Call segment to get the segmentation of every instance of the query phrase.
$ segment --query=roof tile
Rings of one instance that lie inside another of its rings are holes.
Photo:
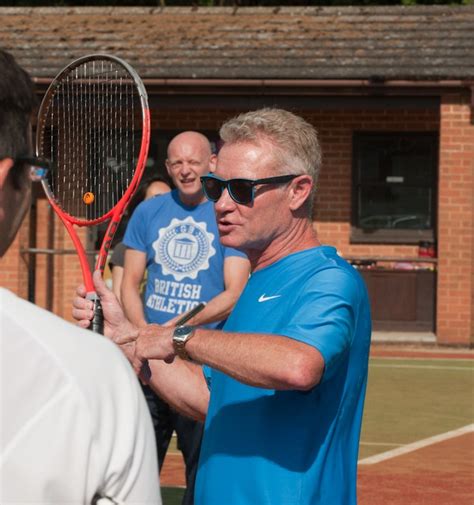
[[[14,54],[20,63],[35,77],[51,78],[72,60],[90,53],[107,52],[126,59],[145,78],[192,79],[368,79],[375,75],[380,78],[413,80],[474,79],[474,6],[399,6],[395,7],[283,7],[279,8],[179,7],[153,8],[131,7],[0,8],[0,46]]]

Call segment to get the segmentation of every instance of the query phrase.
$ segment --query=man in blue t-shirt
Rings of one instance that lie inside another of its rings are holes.
[[[96,275],[96,285],[101,297],[110,302],[104,311],[107,322],[107,334],[121,345],[132,347],[134,368],[158,392],[166,390],[175,408],[206,421],[195,492],[195,504],[203,505],[356,505],[357,457],[367,376],[371,328],[370,311],[366,288],[359,274],[330,247],[320,244],[312,223],[312,206],[321,157],[316,131],[303,119],[287,111],[267,108],[238,116],[226,122],[219,131],[224,144],[219,153],[215,173],[201,178],[206,196],[214,202],[221,244],[246,252],[253,271],[244,290],[222,330],[191,327],[165,328],[151,325],[138,329],[127,327],[128,323]],[[89,302],[77,297],[75,318],[90,317]]]
[[[136,208],[128,224],[123,242],[126,246],[124,272],[121,293],[122,304],[129,320],[139,327],[152,323],[170,325],[183,314],[202,302],[206,303],[204,310],[192,319],[192,323],[209,328],[220,328],[239,296],[247,280],[249,272],[249,262],[242,252],[220,245],[214,207],[204,196],[199,177],[214,171],[216,157],[212,152],[208,139],[198,132],[182,132],[169,143],[166,164],[168,173],[177,189],[145,201]],[[172,409],[151,390],[144,388],[155,426],[159,461],[161,469],[173,431],[177,433],[179,447],[182,451],[186,466],[186,478],[187,488],[182,505],[193,504],[193,492],[202,435],[202,423],[181,415]],[[146,270],[147,278],[144,299],[141,291],[141,283]]]

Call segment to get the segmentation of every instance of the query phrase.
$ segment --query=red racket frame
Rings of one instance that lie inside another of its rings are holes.
[[[134,175],[127,189],[115,206],[102,216],[96,219],[88,221],[76,218],[65,212],[56,201],[46,181],[42,182],[48,200],[57,215],[62,221],[72,240],[78,255],[82,271],[83,279],[88,293],[93,294],[95,290],[92,279],[92,274],[86,252],[73,226],[90,227],[106,221],[110,218],[98,255],[94,270],[99,270],[103,273],[111,243],[126,208],[138,186],[144,171],[150,143],[150,113],[146,91],[143,83],[136,72],[129,64],[117,57],[105,54],[95,54],[82,57],[72,62],[59,73],[50,85],[44,97],[39,110],[36,137],[37,155],[44,155],[40,151],[40,147],[44,128],[43,111],[45,106],[50,104],[59,81],[74,68],[88,61],[97,60],[112,60],[125,68],[133,79],[137,88],[142,108],[142,132],[141,145]]]

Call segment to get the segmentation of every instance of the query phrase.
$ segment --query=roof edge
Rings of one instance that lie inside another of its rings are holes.
[[[236,15],[241,14],[274,14],[329,15],[334,16],[352,14],[356,15],[379,14],[433,14],[436,10],[440,13],[462,11],[474,11],[474,4],[472,5],[423,5],[371,6],[317,6],[295,7],[288,6],[266,7],[212,7],[200,6],[178,7],[118,7],[114,6],[106,7],[102,6],[68,7],[0,7],[0,15],[29,15],[88,14],[121,15],[126,14],[130,15],[171,14]]]
[[[376,89],[417,87],[424,88],[472,88],[474,85],[474,80],[470,79],[446,80],[388,80],[381,82],[375,82],[368,79],[330,79],[326,80],[294,79],[188,79],[166,78],[142,78],[144,84],[155,86],[178,86],[187,87],[200,86],[235,87],[278,87],[282,86],[301,87],[369,87]],[[49,84],[54,78],[37,77],[33,79],[36,84]]]

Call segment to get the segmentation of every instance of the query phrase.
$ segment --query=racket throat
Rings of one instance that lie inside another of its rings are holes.
[[[95,267],[96,270],[100,270],[101,274],[103,274],[106,263],[107,263],[108,255],[113,239],[120,223],[122,213],[116,218],[111,220],[108,226],[101,246],[99,252],[97,260]]]

